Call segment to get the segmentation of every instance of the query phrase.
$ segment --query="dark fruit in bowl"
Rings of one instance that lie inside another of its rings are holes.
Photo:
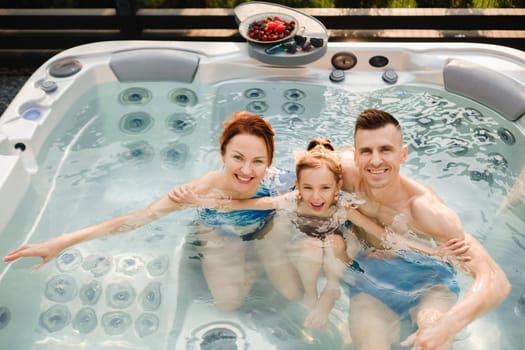
[[[303,36],[299,35],[295,35],[294,38],[295,43],[300,46],[301,46],[306,42],[307,38]]]
[[[310,41],[311,45],[317,48],[322,47],[324,44],[324,40],[321,38],[311,38]]]

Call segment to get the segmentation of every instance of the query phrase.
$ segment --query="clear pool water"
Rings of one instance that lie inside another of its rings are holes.
[[[513,287],[512,293],[496,311],[475,322],[460,334],[454,349],[518,349],[524,346],[525,306],[525,259],[521,258],[525,250],[525,206],[522,201],[505,204],[509,194],[522,186],[524,179],[519,177],[525,162],[523,130],[479,104],[430,87],[400,86],[367,92],[286,81],[231,81],[210,86],[166,83],[102,84],[84,94],[65,113],[65,117],[48,138],[38,160],[39,171],[2,235],[1,255],[26,241],[37,242],[142,207],[174,187],[220,166],[217,139],[224,119],[239,109],[262,113],[276,129],[276,167],[293,169],[292,150],[304,148],[311,137],[329,137],[338,148],[353,144],[353,120],[363,109],[373,107],[387,110],[400,119],[405,131],[405,141],[410,144],[409,160],[403,168],[403,173],[428,183],[460,215],[467,230],[480,240],[508,275]],[[305,311],[301,304],[285,302],[267,283],[256,258],[252,257],[260,275],[244,306],[233,314],[222,314],[215,309],[200,271],[199,259],[190,234],[194,212],[188,210],[175,213],[131,233],[83,243],[70,249],[35,273],[29,270],[38,260],[28,259],[0,267],[0,344],[7,349],[68,349],[72,347],[91,349],[199,349],[234,349],[234,342],[239,349],[352,349],[346,323],[349,300],[343,295],[331,314],[331,325],[327,330],[306,331],[300,326]]]

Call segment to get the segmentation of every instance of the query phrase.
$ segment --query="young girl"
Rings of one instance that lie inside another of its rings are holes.
[[[170,194],[174,200],[204,207],[212,207],[225,211],[245,209],[254,209],[259,210],[278,209],[286,212],[286,216],[291,222],[295,232],[292,236],[290,250],[291,258],[297,269],[304,288],[304,300],[309,310],[303,325],[309,328],[322,328],[328,324],[328,316],[340,294],[340,279],[347,265],[358,271],[360,266],[348,256],[343,232],[350,222],[355,225],[376,236],[386,246],[396,246],[400,248],[421,250],[427,253],[436,253],[430,249],[396,235],[390,235],[384,228],[355,209],[363,202],[353,194],[341,193],[342,181],[342,172],[338,154],[328,140],[315,139],[310,142],[307,151],[297,152],[296,169],[296,190],[282,196],[240,200],[220,199],[214,197],[197,195],[185,186]],[[326,284],[319,296],[317,287],[322,269],[326,278]]]

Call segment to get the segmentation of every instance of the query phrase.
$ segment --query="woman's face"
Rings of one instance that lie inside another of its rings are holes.
[[[331,205],[335,202],[335,198],[341,187],[341,182],[336,180],[334,173],[326,166],[321,166],[323,167],[310,169],[303,169],[299,175],[297,186],[303,202],[311,210],[316,213],[321,215],[330,209]]]
[[[248,193],[255,192],[264,176],[269,164],[268,153],[264,140],[256,136],[248,134],[240,134],[233,137],[226,146],[224,154],[222,155],[224,166],[223,170],[228,181],[231,181],[232,189],[242,193]]]

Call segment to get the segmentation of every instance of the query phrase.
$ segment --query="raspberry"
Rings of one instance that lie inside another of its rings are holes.
[[[286,21],[282,19],[278,16],[269,16],[261,20],[256,20],[249,24],[247,33],[250,38],[261,41],[274,41],[278,39],[283,39],[289,36],[291,32],[295,29],[295,21]]]

